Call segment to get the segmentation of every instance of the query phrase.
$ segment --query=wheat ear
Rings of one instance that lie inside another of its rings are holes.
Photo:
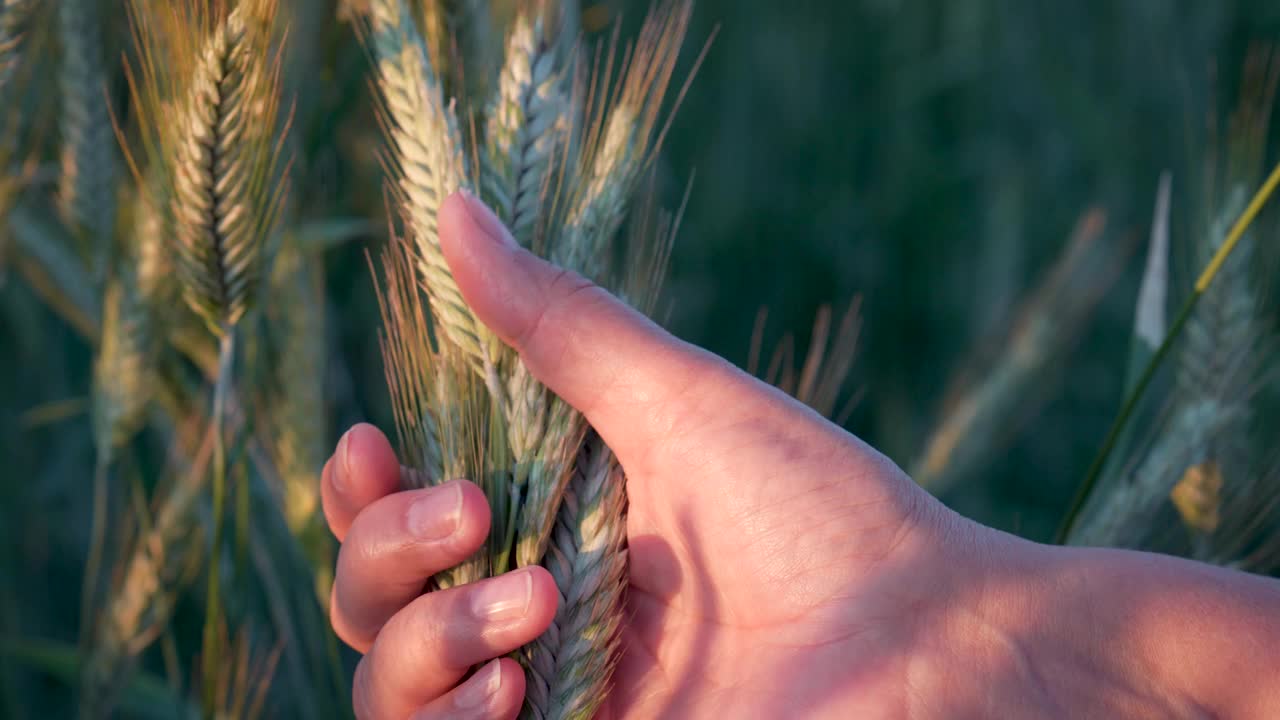
[[[279,98],[277,68],[270,67],[239,8],[228,14],[211,35],[196,67],[178,124],[182,131],[173,162],[173,207],[175,248],[187,303],[219,333],[236,324],[249,306],[256,291],[263,244],[275,221],[281,195],[273,193],[277,153],[273,142]]]
[[[36,5],[35,0],[0,0],[0,99],[4,98],[9,83],[15,73],[21,57],[20,53],[23,39],[23,26],[32,8]]]
[[[548,408],[544,435],[523,467],[517,466],[516,474],[527,473],[516,536],[516,562],[521,567],[538,564],[543,560],[554,529],[557,511],[574,470],[574,466],[582,444],[586,425],[581,415],[562,400],[548,393]]]
[[[100,34],[104,25],[100,22],[97,0],[60,0],[58,14],[62,53],[60,73],[61,106],[59,116],[62,139],[61,156],[61,172],[58,183],[58,201],[64,220],[77,234],[84,245],[83,254],[92,258],[100,275],[106,271],[106,260],[111,254],[110,242],[113,235],[116,211],[115,183],[117,170],[110,109],[107,105],[107,78],[104,72],[104,56]]]
[[[607,280],[612,241],[626,214],[627,206],[639,180],[660,145],[661,137],[655,135],[662,105],[689,22],[692,6],[687,2],[670,0],[653,10],[647,17],[634,50],[624,60],[624,72],[607,116],[603,115],[604,102],[600,100],[596,119],[581,139],[581,167],[577,170],[579,190],[571,200],[561,236],[552,248],[551,257],[557,264],[599,281]],[[592,92],[607,97],[610,93],[607,73]]]
[[[378,83],[383,101],[394,168],[410,234],[416,248],[418,269],[427,292],[436,327],[465,354],[476,370],[491,364],[495,341],[468,309],[444,259],[437,232],[436,217],[440,205],[449,194],[467,185],[461,141],[452,109],[444,104],[442,87],[431,66],[423,40],[404,0],[374,0],[371,5],[371,43],[378,70]]]
[[[523,717],[544,720],[590,720],[606,696],[620,641],[618,631],[623,616],[626,581],[625,479],[611,452],[597,436],[591,436],[585,443],[556,520],[555,531],[544,562],[553,575],[561,595],[556,615],[547,632],[524,649],[528,680]]]
[[[158,345],[152,299],[142,292],[138,278],[138,249],[161,240],[152,234],[158,229],[143,222],[138,225],[138,233],[125,247],[106,281],[98,347],[93,371],[92,418],[96,455],[93,489],[93,512],[82,594],[82,628],[89,628],[96,594],[99,568],[103,555],[108,509],[111,504],[108,475],[118,448],[125,446],[143,424],[156,380],[154,371]]]
[[[1185,324],[1174,365],[1174,398],[1167,408],[1167,421],[1142,450],[1146,453],[1126,471],[1108,479],[1112,492],[1096,494],[1071,539],[1072,543],[1159,549],[1169,540],[1155,516],[1171,500],[1181,514],[1191,538],[1191,554],[1203,560],[1224,561],[1216,549],[1229,531],[1242,525],[1232,513],[1251,512],[1270,498],[1258,495],[1248,438],[1253,415],[1252,394],[1265,361],[1260,339],[1266,335],[1252,269],[1255,264],[1256,233],[1246,232],[1218,270],[1219,280],[1204,290]],[[1205,194],[1206,211],[1192,249],[1193,267],[1206,267],[1220,251],[1248,201],[1248,188],[1257,182],[1280,69],[1280,63],[1264,55],[1251,57],[1245,68],[1241,104],[1231,116],[1221,187],[1213,185],[1219,176],[1213,163],[1207,167]],[[1224,477],[1232,483],[1228,494],[1239,502],[1228,507],[1219,501]]]
[[[102,613],[82,679],[82,717],[106,717],[110,715],[115,694],[132,672],[136,658],[167,625],[184,571],[193,567],[193,551],[202,545],[188,540],[193,530],[192,509],[203,489],[214,442],[211,432],[206,434],[199,448],[192,447],[192,464],[180,471],[177,481],[161,501],[150,527],[144,527],[133,539],[117,585]]]
[[[281,479],[282,504],[286,523],[312,561],[321,569],[327,560],[328,543],[321,524],[318,476],[326,455],[327,429],[324,422],[327,412],[324,396],[325,357],[327,348],[325,330],[325,301],[321,258],[301,252],[296,238],[290,238],[275,259],[269,284],[270,302],[266,304],[265,311],[272,326],[272,337],[277,338],[275,377],[279,391],[271,404],[273,457]]]
[[[516,17],[506,48],[506,58],[498,84],[498,91],[489,110],[486,138],[487,155],[492,173],[488,187],[494,198],[496,207],[517,240],[527,247],[532,244],[535,225],[550,178],[551,160],[565,130],[566,103],[557,47],[543,17],[523,12]]]
[[[153,337],[148,306],[138,291],[135,272],[125,261],[108,282],[105,292],[100,343],[94,367],[94,388],[93,421],[95,441],[100,457],[110,457],[114,449],[125,444],[141,425],[144,419],[152,383]]]
[[[431,341],[428,314],[422,303],[415,267],[417,251],[407,239],[394,237],[382,253],[383,283],[376,288],[384,327],[381,344],[394,418],[403,456],[413,471],[404,477],[409,488],[435,485],[457,478],[468,478],[478,483],[495,506],[491,535],[502,537],[505,533],[497,503],[505,500],[507,480],[490,472],[488,440],[494,433],[489,426],[491,403],[461,350],[446,343],[436,350]],[[463,564],[433,577],[433,586],[444,588],[471,582],[489,575],[489,554],[482,550]]]

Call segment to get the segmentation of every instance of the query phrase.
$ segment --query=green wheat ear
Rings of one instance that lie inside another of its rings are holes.
[[[117,161],[115,153],[110,109],[107,103],[108,81],[101,34],[104,26],[99,16],[97,0],[61,0],[58,15],[62,51],[59,77],[62,101],[59,116],[62,139],[61,164],[57,195],[64,221],[76,232],[82,244],[82,255],[91,259],[99,275],[106,273],[106,259],[112,254],[111,241],[115,224]]]
[[[416,249],[418,271],[429,298],[434,327],[483,375],[492,363],[493,337],[474,317],[457,288],[440,247],[435,216],[443,200],[454,191],[468,186],[461,139],[451,105],[445,103],[441,81],[432,67],[424,41],[404,0],[373,0],[370,10],[370,43],[377,66],[377,77],[390,141],[394,173],[407,224],[407,232]]]
[[[521,245],[530,246],[543,202],[550,190],[552,158],[568,130],[565,68],[554,32],[560,28],[553,18],[522,11],[515,20],[506,46],[506,60],[499,79],[497,94],[488,111],[486,145],[490,174],[486,188],[492,195],[496,209]]]

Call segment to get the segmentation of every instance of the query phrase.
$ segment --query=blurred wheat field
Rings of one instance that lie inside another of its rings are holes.
[[[607,450],[469,321],[430,256],[401,244],[434,233],[433,206],[448,189],[473,183],[526,244],[607,283],[681,335],[731,358],[882,448],[923,485],[971,517],[1036,538],[1153,549],[1273,575],[1280,566],[1280,459],[1274,451],[1277,211],[1267,206],[1243,230],[1208,285],[1195,286],[1279,158],[1273,104],[1280,73],[1280,11],[1271,3],[1086,2],[1037,8],[998,0],[769,3],[556,2],[558,30],[531,21],[546,5],[518,0],[245,0],[223,3],[0,0],[0,494],[0,717],[348,716],[352,655],[331,635],[325,610],[335,548],[318,511],[318,473],[341,431],[360,420],[398,431],[410,465],[451,467],[409,421],[425,417],[413,372],[444,342],[463,353],[454,370],[475,397],[533,398],[491,415],[503,430],[483,460],[536,489],[551,428],[560,428],[563,482],[600,507],[622,507]],[[549,67],[573,83],[611,72],[622,91],[598,130],[539,145],[539,111],[574,117]],[[561,562],[546,546],[576,547],[571,513],[530,513],[548,526],[514,526],[481,575],[506,563]],[[577,153],[586,158],[580,188],[556,206],[544,178]],[[413,34],[422,36],[427,77],[387,68]],[[615,602],[621,559],[602,570],[601,607]],[[1108,455],[1098,453],[1126,398],[1136,397]],[[418,146],[415,133],[458,138],[452,151]],[[1096,482],[1073,513],[1072,497],[1097,459]],[[627,85],[624,55],[633,47],[644,82]],[[607,137],[614,114],[636,129],[622,142]],[[613,147],[637,148],[635,167],[608,160]],[[549,651],[531,647],[523,661],[536,668]],[[669,261],[665,292],[649,298]]]

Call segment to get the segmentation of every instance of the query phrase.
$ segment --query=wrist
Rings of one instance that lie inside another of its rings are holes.
[[[979,544],[977,588],[957,595],[957,602],[942,624],[935,657],[950,658],[950,670],[940,674],[951,680],[953,697],[968,695],[985,714],[1006,717],[1131,717],[1135,718],[1276,717],[1280,692],[1273,669],[1280,665],[1280,585],[1274,581],[1166,556],[1115,550],[1048,547],[993,532]]]

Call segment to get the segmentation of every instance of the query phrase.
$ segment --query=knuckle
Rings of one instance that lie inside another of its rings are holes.
[[[577,295],[596,286],[580,275],[567,269],[559,268],[547,284],[543,292],[543,299],[530,321],[513,341],[518,348],[524,348],[541,336],[541,329],[546,325],[549,317],[557,317],[573,304]]]

